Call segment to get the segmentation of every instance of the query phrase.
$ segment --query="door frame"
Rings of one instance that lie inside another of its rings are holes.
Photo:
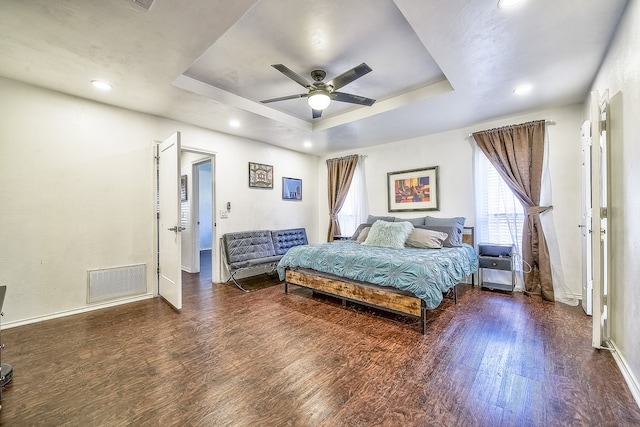
[[[609,348],[610,333],[608,320],[611,314],[609,310],[608,297],[610,290],[610,250],[608,250],[609,229],[608,216],[609,197],[608,160],[609,134],[607,130],[608,124],[608,89],[601,95],[596,90],[591,93],[590,109],[592,144],[592,216],[592,265],[593,291],[592,346],[596,348]]]
[[[200,203],[195,190],[197,182],[199,186],[198,176],[196,177],[194,171],[197,164],[207,161],[211,162],[212,173],[211,174],[212,182],[211,188],[212,192],[211,196],[212,208],[212,230],[211,255],[212,259],[211,266],[211,274],[212,282],[215,282],[217,264],[215,263],[216,255],[216,231],[217,227],[216,218],[216,174],[217,170],[216,163],[216,158],[217,152],[186,146],[182,146],[181,152],[201,155],[203,157],[191,162],[192,199],[190,224],[191,230],[195,230],[197,227],[196,221],[198,221],[199,211],[196,214],[195,205]],[[192,231],[191,242],[191,248],[193,255],[194,265],[197,259],[198,265],[198,272],[200,259],[199,252],[196,255],[196,250],[199,248],[198,235]]]

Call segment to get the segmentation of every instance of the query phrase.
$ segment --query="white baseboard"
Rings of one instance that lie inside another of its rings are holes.
[[[638,406],[640,407],[640,384],[630,369],[628,364],[616,345],[612,340],[609,340],[609,344],[613,350],[612,355],[622,374]]]
[[[134,297],[106,303],[94,305],[77,309],[55,313],[53,314],[15,321],[2,323],[2,330],[11,328],[49,320],[73,315],[92,311],[105,308],[139,301],[147,299],[154,298],[154,294],[145,294]]]

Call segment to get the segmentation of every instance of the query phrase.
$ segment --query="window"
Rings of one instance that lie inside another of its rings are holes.
[[[368,216],[368,201],[367,197],[365,173],[364,162],[365,156],[360,156],[358,160],[355,172],[347,195],[343,205],[337,216],[340,227],[341,235],[346,236],[351,236],[355,231],[359,224],[364,223]]]
[[[521,255],[522,229],[525,219],[525,214],[522,205],[509,188],[493,166],[481,151],[477,149],[476,187],[477,207],[476,232],[480,243],[512,244],[516,245],[517,252]]]

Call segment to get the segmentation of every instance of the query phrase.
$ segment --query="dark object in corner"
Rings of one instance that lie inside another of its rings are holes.
[[[0,340],[0,404],[2,397],[2,388],[12,380],[13,376],[13,369],[11,365],[5,363],[1,363],[2,358],[1,356],[5,345],[1,343],[1,337]],[[6,292],[6,285],[2,285],[4,286],[0,286],[0,316],[2,316],[2,308]]]

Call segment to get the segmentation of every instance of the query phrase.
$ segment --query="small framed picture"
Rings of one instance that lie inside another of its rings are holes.
[[[283,177],[282,186],[282,196],[283,200],[302,200],[302,183],[301,179]]]
[[[258,188],[273,189],[273,166],[264,164],[249,162],[249,188]]]
[[[431,167],[394,172],[389,172],[387,181],[388,189],[388,212],[411,211],[420,211],[439,210],[438,167],[439,166]]]

